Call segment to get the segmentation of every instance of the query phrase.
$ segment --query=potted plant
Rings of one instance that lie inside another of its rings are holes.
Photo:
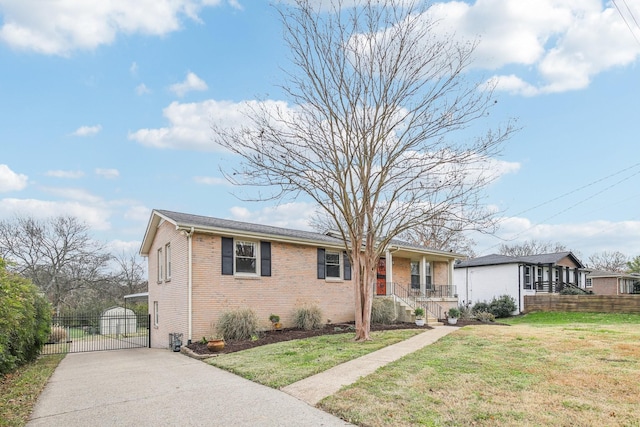
[[[417,326],[424,326],[425,324],[425,312],[424,308],[420,307],[417,307],[414,311],[415,318],[415,322]]]
[[[220,335],[218,333],[213,323],[211,325],[211,333],[207,339],[207,343],[206,345],[210,352],[218,352],[223,350],[225,345],[224,338]]]
[[[274,330],[281,330],[282,326],[282,325],[280,322],[280,316],[275,314],[271,314],[269,317],[269,319],[271,322],[273,326]]]
[[[457,319],[459,318],[461,313],[460,311],[457,307],[453,307],[449,309],[448,313],[448,317],[447,319],[449,324],[453,324],[452,325],[457,323]]]

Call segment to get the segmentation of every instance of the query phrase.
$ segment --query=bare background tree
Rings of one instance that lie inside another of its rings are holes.
[[[12,220],[0,221],[0,256],[9,262],[9,269],[31,280],[46,295],[58,314],[66,309],[98,310],[120,302],[125,294],[145,291],[147,286],[141,261],[134,256],[113,257],[106,249],[104,245],[90,238],[90,228],[73,216],[59,216],[42,221],[29,217],[17,217]],[[114,259],[116,267],[110,264]]]
[[[629,260],[627,256],[618,251],[602,251],[604,252],[595,253],[590,256],[588,260],[588,267],[593,269],[611,272],[623,273],[627,271],[628,267],[627,263]]]
[[[499,253],[503,255],[512,256],[526,256],[561,252],[565,252],[569,251],[566,246],[558,242],[552,243],[554,242],[546,241],[529,240],[519,244],[508,245],[504,244],[500,246]]]
[[[369,340],[371,307],[378,260],[392,239],[411,229],[438,221],[478,224],[488,219],[491,215],[479,206],[481,190],[495,178],[489,171],[492,158],[513,131],[512,123],[474,138],[462,131],[487,116],[493,103],[491,88],[480,82],[471,82],[465,73],[476,43],[457,43],[453,37],[441,37],[434,29],[437,25],[425,13],[425,2],[400,0],[365,0],[352,2],[324,1],[321,11],[316,1],[298,0],[292,5],[278,5],[292,64],[282,88],[294,107],[272,101],[247,104],[247,126],[235,128],[212,124],[214,141],[241,157],[242,165],[225,173],[233,183],[260,187],[266,191],[255,198],[262,200],[302,194],[316,202],[322,216],[341,234],[352,265],[355,297],[356,340]]]
[[[476,244],[474,240],[468,237],[464,233],[464,229],[470,225],[463,221],[447,221],[436,218],[431,223],[419,225],[407,231],[400,236],[404,240],[430,248],[445,251],[451,251],[465,255],[470,258],[475,257],[475,253],[473,248]]]

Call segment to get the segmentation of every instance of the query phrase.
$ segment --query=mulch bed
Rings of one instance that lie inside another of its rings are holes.
[[[231,353],[273,343],[324,335],[354,332],[354,326],[353,322],[350,323],[325,325],[322,329],[312,330],[306,330],[295,328],[284,328],[278,331],[272,330],[260,332],[258,340],[225,340],[225,346],[223,351],[215,353],[208,350],[206,343],[196,342],[185,346],[197,355],[210,355]],[[418,329],[427,330],[432,327],[424,326],[420,327],[415,325],[415,323],[395,323],[397,324],[383,325],[379,324],[371,325],[371,331],[407,329]],[[467,320],[459,319],[456,326],[464,326],[474,324],[485,324],[475,320]]]

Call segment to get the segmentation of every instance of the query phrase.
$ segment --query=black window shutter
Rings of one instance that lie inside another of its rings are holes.
[[[325,279],[326,275],[325,268],[325,249],[318,248],[317,253],[317,278],[320,279]]]
[[[233,238],[222,237],[222,275],[233,275],[233,255],[234,251],[233,244]]]
[[[271,276],[271,246],[270,242],[260,242],[260,251],[261,261],[260,268],[261,276],[267,276],[265,277]]]
[[[343,254],[344,267],[343,278],[345,280],[351,280],[351,266],[349,257],[346,251]]]

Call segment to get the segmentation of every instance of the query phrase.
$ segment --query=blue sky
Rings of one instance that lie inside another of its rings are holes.
[[[314,207],[303,199],[278,203],[247,203],[234,196],[240,191],[223,181],[219,168],[236,160],[212,145],[209,128],[212,118],[235,124],[241,119],[237,112],[243,102],[260,99],[286,102],[278,86],[288,65],[279,19],[268,2],[241,0],[150,0],[131,2],[88,0],[77,2],[26,0],[0,0],[0,219],[26,214],[41,217],[71,213],[89,224],[95,237],[117,250],[138,250],[151,209],[156,208],[304,229]],[[617,250],[629,256],[640,255],[640,159],[638,155],[640,99],[640,0],[618,0],[614,3],[589,0],[479,0],[475,2],[435,2],[429,12],[441,20],[441,29],[454,29],[458,37],[479,37],[480,43],[468,78],[480,80],[499,76],[498,104],[484,125],[494,126],[513,116],[522,128],[505,146],[500,161],[502,177],[487,189],[485,202],[498,210],[502,225],[496,236],[474,236],[478,255],[496,252],[501,243],[513,244],[529,239],[564,243],[584,259],[596,252]]]

